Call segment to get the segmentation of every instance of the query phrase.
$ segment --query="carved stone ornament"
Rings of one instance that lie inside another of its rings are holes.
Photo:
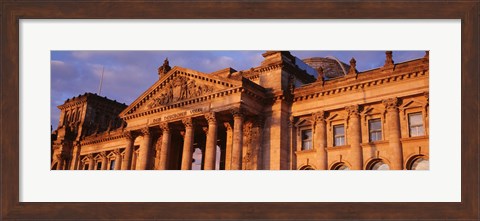
[[[352,74],[356,74],[356,61],[352,56],[352,59],[350,61],[350,68],[348,73],[349,75]]]
[[[182,121],[183,125],[184,123],[185,128],[192,128],[193,126],[192,118],[188,117],[187,118],[183,118]]]
[[[291,128],[293,127],[294,123],[294,116],[292,115],[290,115],[288,121],[288,127]]]
[[[169,127],[168,123],[164,122],[165,123],[160,123],[159,128],[160,126],[160,129],[164,132],[168,132],[170,131],[170,127]]]
[[[208,134],[208,127],[202,127],[202,129],[207,136]]]
[[[228,122],[224,122],[224,125],[227,131],[232,131],[232,128],[230,123]]]
[[[151,131],[150,133],[150,128],[148,127],[143,128],[141,130],[141,134],[145,136],[146,135],[150,135]]]
[[[106,152],[104,151],[102,152],[99,153],[99,154],[101,158],[106,158],[107,156]]]
[[[238,108],[235,108],[231,110],[231,112],[234,118],[243,118],[244,116],[242,109]]]
[[[349,116],[359,116],[360,111],[359,110],[359,106],[357,105],[352,105],[345,107],[345,109],[348,113]]]
[[[312,116],[313,121],[317,124],[318,123],[324,123],[325,121],[325,115],[324,111],[318,111],[320,112],[313,113]]]
[[[382,101],[383,104],[385,105],[385,109],[388,110],[398,110],[398,100],[395,96],[395,98],[389,98]]]
[[[323,82],[324,71],[322,67],[320,66],[317,70],[317,75],[318,73],[317,78],[317,82]]]
[[[171,70],[171,67],[169,66],[169,62],[167,57],[164,61],[163,65],[158,68],[158,75],[161,77],[162,76]]]
[[[135,138],[135,137],[132,131],[124,131],[123,134],[126,139],[131,140]]]
[[[214,87],[209,85],[197,83],[194,79],[190,79],[184,76],[177,76],[170,81],[165,83],[165,84],[159,92],[157,96],[153,99],[148,106],[148,108],[153,108],[167,105],[171,103],[191,98],[196,97],[209,93],[213,92]]]
[[[385,54],[386,54],[386,58],[384,66],[392,66],[394,63],[392,56],[392,51],[386,51]]]
[[[115,156],[119,156],[121,154],[121,150],[118,148],[113,151],[113,152]]]
[[[204,115],[207,120],[209,124],[212,123],[213,123],[213,124],[217,122],[216,119],[216,113],[214,112],[211,112],[207,113]]]

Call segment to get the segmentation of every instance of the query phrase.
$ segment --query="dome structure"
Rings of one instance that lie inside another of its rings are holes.
[[[350,68],[350,66],[340,61],[336,58],[332,56],[329,56],[325,57],[315,57],[303,59],[303,62],[307,64],[316,70],[320,67],[324,68],[323,69],[324,75],[327,79],[329,78],[333,78],[343,76],[347,74]]]

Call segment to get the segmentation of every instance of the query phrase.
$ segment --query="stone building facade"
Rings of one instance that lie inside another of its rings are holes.
[[[387,169],[398,170],[429,169],[429,61],[428,52],[421,58],[401,63],[394,63],[392,53],[387,50],[384,65],[373,70],[357,72],[355,58],[351,60],[349,66],[331,59],[323,64],[318,64],[322,59],[311,59],[300,65],[301,60],[285,51],[269,51],[263,54],[264,59],[260,66],[241,71],[228,68],[208,74],[181,67],[170,67],[167,59],[158,70],[158,81],[128,106],[93,94],[86,94],[68,100],[58,107],[61,111],[59,126],[52,134],[52,156],[51,169],[74,170],[190,170],[195,160],[205,170],[346,170],[378,170]],[[299,67],[309,62],[316,62],[316,73],[311,73]],[[325,74],[324,69],[339,72]],[[194,160],[193,155],[202,157]]]

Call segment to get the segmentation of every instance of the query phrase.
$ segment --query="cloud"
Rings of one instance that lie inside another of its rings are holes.
[[[171,66],[179,66],[207,73],[230,67],[240,71],[259,66],[263,59],[262,54],[266,51],[51,51],[51,100],[51,119],[55,129],[58,122],[59,110],[55,107],[61,104],[67,99],[88,92],[97,93],[103,68],[104,68],[104,76],[101,96],[129,104],[158,80],[157,68],[163,64],[164,59],[168,57]],[[357,60],[357,69],[361,71],[382,66],[385,59],[385,51],[292,51],[291,53],[300,58],[334,56],[348,64],[352,56]],[[408,51],[394,51],[393,55],[395,63],[424,56],[424,51],[412,52]]]

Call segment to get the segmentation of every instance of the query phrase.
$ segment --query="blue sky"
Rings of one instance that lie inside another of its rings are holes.
[[[263,59],[262,54],[266,51],[51,51],[51,122],[53,129],[57,128],[59,113],[57,106],[63,104],[66,99],[88,92],[98,93],[101,75],[104,68],[104,77],[101,95],[128,105],[153,84],[158,80],[157,68],[163,64],[164,59],[168,57],[171,67],[180,66],[207,73],[226,68],[231,67],[239,71],[259,66]],[[383,66],[385,59],[385,51],[290,51],[294,55],[301,59],[312,57],[320,57],[333,56],[348,65],[350,60],[353,56],[357,62],[357,70],[363,71]],[[425,51],[393,51],[393,59],[396,63],[424,57]]]

